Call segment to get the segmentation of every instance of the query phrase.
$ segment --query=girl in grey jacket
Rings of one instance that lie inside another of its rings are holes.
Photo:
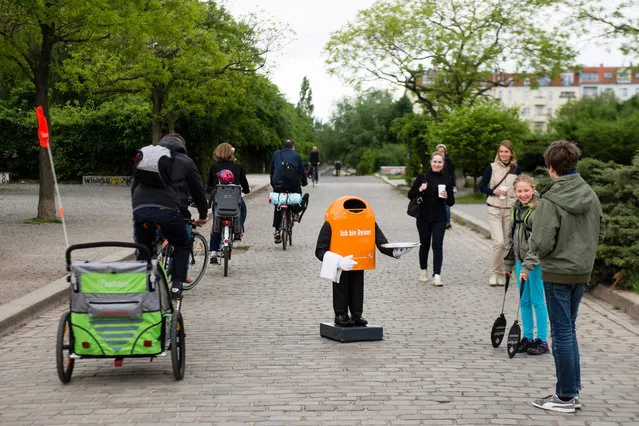
[[[539,201],[539,197],[535,191],[536,185],[534,179],[528,175],[520,174],[514,181],[514,190],[517,200],[511,211],[511,231],[508,236],[506,247],[505,266],[504,276],[511,276],[514,265],[515,269],[514,278],[520,287],[522,278],[525,282],[524,291],[521,295],[520,302],[524,338],[519,346],[519,352],[527,352],[532,355],[539,355],[549,352],[547,341],[548,329],[548,316],[544,293],[544,284],[541,278],[541,266],[537,255],[530,248],[529,243],[535,211]],[[537,338],[534,338],[534,332],[533,309],[536,317],[537,331]]]

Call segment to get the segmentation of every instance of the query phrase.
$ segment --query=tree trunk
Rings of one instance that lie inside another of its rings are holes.
[[[55,43],[53,28],[45,24],[41,24],[42,40],[42,49],[40,59],[34,73],[36,93],[36,104],[42,107],[45,116],[49,125],[49,132],[51,129],[48,110],[48,91],[50,83],[50,67],[53,47]],[[39,153],[39,188],[38,219],[55,220],[56,217],[54,177],[47,149],[41,147]]]

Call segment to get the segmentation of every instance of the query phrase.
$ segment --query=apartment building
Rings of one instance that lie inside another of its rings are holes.
[[[549,120],[563,104],[571,100],[578,100],[581,96],[579,85],[579,72],[566,72],[551,80],[548,76],[535,79],[524,78],[516,74],[491,74],[492,81],[507,85],[506,87],[496,86],[488,92],[490,96],[500,99],[505,106],[512,107],[519,107],[523,119],[531,122],[531,126],[536,130],[541,130],[545,129]]]
[[[618,99],[624,101],[635,95],[639,95],[639,70],[633,70],[629,68],[605,67],[603,65],[599,67],[584,67],[580,73],[580,85],[583,96],[595,96],[600,94],[607,90],[613,91]]]
[[[521,117],[530,122],[533,129],[540,131],[545,130],[549,121],[566,102],[580,99],[585,96],[595,96],[601,94],[605,91],[613,91],[619,100],[626,100],[635,95],[639,96],[639,69],[630,67],[606,67],[602,64],[598,67],[584,67],[577,71],[571,71],[562,73],[552,80],[548,77],[528,78],[520,74],[494,73],[490,75],[490,81],[500,84],[487,91],[485,95],[502,100],[503,104],[509,107],[520,107]],[[425,85],[436,76],[436,72],[432,71],[422,76],[422,80]],[[413,110],[417,113],[424,111],[420,105],[414,104]],[[415,96],[407,91],[408,97],[415,101]]]
[[[494,87],[488,94],[499,99],[507,106],[512,107],[516,106],[520,108],[522,118],[531,122],[531,127],[535,130],[544,130],[550,118],[554,116],[561,106],[572,100],[577,100],[585,96],[595,96],[609,90],[614,92],[619,100],[626,100],[635,95],[639,95],[639,72],[632,72],[630,68],[612,67],[606,67],[602,65],[598,67],[585,67],[576,72],[566,72],[553,79],[547,78],[539,78],[536,85],[531,85],[531,81],[516,74],[492,74],[491,79],[495,82],[506,83],[508,87]]]

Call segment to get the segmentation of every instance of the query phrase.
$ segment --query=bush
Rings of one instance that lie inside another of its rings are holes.
[[[79,180],[84,175],[130,175],[133,158],[137,149],[151,143],[151,111],[147,104],[136,101],[135,97],[104,103],[98,107],[88,106],[70,106],[51,108],[53,152],[57,175],[60,180]]]
[[[31,111],[26,111],[6,109],[0,104],[0,147],[0,172],[9,172],[16,177],[24,179],[37,179],[39,175],[38,163],[39,161],[39,144],[36,132],[35,123],[35,113]]]
[[[579,162],[578,171],[587,182],[593,187],[601,202],[606,224],[606,238],[603,244],[599,244],[595,266],[595,281],[602,282],[613,282],[624,288],[631,289],[636,286],[639,275],[639,229],[636,224],[639,216],[639,155],[635,155],[631,165],[623,166],[610,162],[606,163],[593,159],[585,159]]]
[[[400,166],[405,165],[406,150],[403,145],[395,144],[384,144],[382,148],[372,149],[369,148],[364,150],[360,160],[356,167],[358,175],[367,175],[378,171],[383,166]]]

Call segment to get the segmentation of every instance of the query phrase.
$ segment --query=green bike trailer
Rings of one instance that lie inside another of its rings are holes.
[[[83,358],[114,358],[116,367],[121,365],[125,357],[150,357],[165,356],[170,349],[174,376],[179,381],[184,375],[185,334],[181,312],[173,309],[165,273],[161,264],[151,257],[147,247],[135,243],[121,242],[97,242],[73,245],[66,250],[66,257],[70,297],[70,308],[61,317],[58,331],[57,356],[58,375],[63,384],[70,381],[75,360]],[[81,260],[71,261],[71,253],[75,250],[100,247],[124,247],[138,250],[141,259],[149,259],[112,262],[94,262]]]

